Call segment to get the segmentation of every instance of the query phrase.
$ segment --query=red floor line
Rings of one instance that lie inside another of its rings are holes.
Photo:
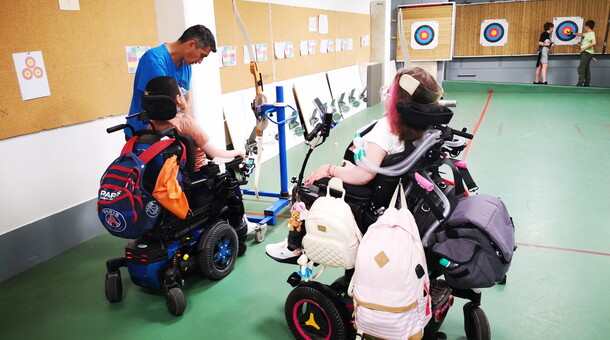
[[[261,216],[265,216],[265,214],[258,213],[246,212],[244,213],[247,215],[252,215]],[[282,218],[289,219],[290,217],[291,216],[286,216],[276,215],[277,218]]]
[[[477,123],[472,133],[473,136],[475,136],[477,131],[481,124],[485,115],[492,96],[493,95],[493,91],[489,91],[489,94],[486,103],[484,107]],[[464,151],[462,158],[463,162],[464,161],[466,160],[469,149],[472,143],[472,140],[470,140]]]
[[[597,252],[582,250],[566,248],[547,246],[530,244],[520,243],[516,243],[517,245],[522,246],[548,249],[564,251],[575,252],[587,254],[606,256],[610,256],[610,253]]]

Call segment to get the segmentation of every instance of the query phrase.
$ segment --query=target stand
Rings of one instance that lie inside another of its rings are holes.
[[[279,212],[291,203],[288,187],[288,174],[286,138],[286,129],[285,125],[298,116],[295,115],[285,119],[285,107],[288,106],[284,102],[283,86],[276,86],[276,102],[273,104],[263,104],[260,109],[264,113],[268,120],[278,126],[278,137],[280,180],[280,193],[274,192],[258,191],[258,196],[278,198],[277,200],[264,210],[263,217],[258,216],[246,215],[248,221],[256,223],[259,225],[255,231],[255,240],[260,243],[264,241],[267,225],[277,225],[277,216]],[[242,189],[242,194],[247,195],[256,195],[255,190],[246,189]],[[277,121],[272,120],[269,116],[273,112],[277,113]],[[262,152],[262,150],[257,151]]]

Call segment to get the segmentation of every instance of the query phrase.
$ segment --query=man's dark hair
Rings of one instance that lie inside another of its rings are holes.
[[[594,29],[595,25],[595,21],[591,20],[589,20],[585,22],[585,26],[589,27],[590,29]]]
[[[544,31],[546,31],[555,26],[553,25],[555,24],[548,22],[544,24]]]
[[[146,87],[146,91],[148,95],[163,95],[168,96],[172,98],[172,100],[180,93],[180,89],[176,81],[173,77],[165,76],[159,76],[152,79],[147,83]]]
[[[216,44],[214,36],[210,30],[206,27],[202,25],[194,25],[185,30],[181,36],[178,40],[182,43],[184,43],[190,40],[195,40],[197,48],[204,48],[208,46],[211,47],[211,51],[215,53],[217,51]]]

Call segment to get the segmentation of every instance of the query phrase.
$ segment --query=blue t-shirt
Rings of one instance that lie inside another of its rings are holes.
[[[159,76],[169,76],[175,78],[183,93],[190,90],[190,82],[192,73],[190,65],[185,65],[183,60],[180,67],[176,67],[165,45],[164,44],[149,50],[143,55],[138,64],[134,81],[133,93],[129,115],[142,111],[141,102],[141,98],[145,91],[147,83],[152,79]],[[135,130],[146,129],[146,125],[137,119],[137,117],[127,119],[127,123],[133,126]],[[125,133],[128,137],[132,136],[130,129],[125,129]]]

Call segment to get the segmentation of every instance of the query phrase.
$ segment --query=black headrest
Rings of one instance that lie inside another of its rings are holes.
[[[142,95],[142,101],[141,106],[145,112],[144,116],[149,119],[156,120],[169,120],[175,117],[176,113],[176,106],[174,101],[171,97],[163,95]]]
[[[399,115],[406,123],[418,128],[425,129],[430,126],[444,124],[448,124],[453,116],[453,112],[451,110],[444,106],[436,104],[423,104],[412,102],[399,101],[396,105],[396,108]]]

